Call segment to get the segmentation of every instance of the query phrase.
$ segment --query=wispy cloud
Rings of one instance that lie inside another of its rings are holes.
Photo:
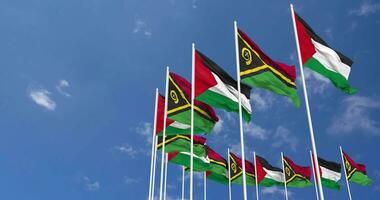
[[[195,9],[198,7],[197,4],[197,0],[192,0],[192,8]]]
[[[125,154],[132,158],[135,158],[135,155],[138,154],[138,151],[132,146],[128,144],[122,144],[124,145],[115,146],[114,148],[121,153]]]
[[[47,90],[42,88],[38,89],[30,89],[29,93],[29,97],[38,105],[47,109],[48,110],[53,111],[56,109],[56,105],[55,101],[52,100],[50,96],[51,93]]]
[[[270,133],[269,131],[256,124],[252,123],[246,124],[245,122],[244,127],[244,131],[247,135],[256,139],[265,140],[267,139]]]
[[[307,79],[307,88],[314,94],[323,94],[331,85],[330,80],[320,75],[319,74],[308,69],[305,69],[304,72],[305,79]],[[299,80],[301,80],[300,77]]]
[[[139,134],[146,138],[146,139],[149,143],[150,145],[152,142],[152,135],[153,131],[152,124],[148,122],[144,122],[140,123],[136,128],[135,131]]]
[[[273,137],[274,138],[273,141],[272,146],[278,148],[286,145],[289,146],[290,146],[291,150],[296,151],[296,149],[298,145],[299,139],[298,141],[297,137],[292,134],[291,134],[290,130],[282,126],[278,126],[276,130]]]
[[[338,110],[338,114],[335,115],[329,128],[328,127],[328,132],[332,134],[345,134],[350,133],[356,130],[361,133],[365,133],[373,135],[380,135],[380,126],[378,121],[372,118],[371,114],[375,113],[374,111],[380,109],[380,100],[375,100],[371,98],[362,96],[356,96],[358,95],[348,97],[342,101],[342,108]]]
[[[63,90],[65,90],[65,89],[70,87],[70,85],[68,81],[66,80],[60,80],[57,86],[56,87],[57,91],[62,95],[68,97],[72,96],[71,95]]]
[[[328,38],[333,39],[333,35],[332,28],[330,27],[326,29],[325,28],[324,32],[327,36]]]
[[[266,91],[259,90],[255,90],[255,91],[251,93],[251,98],[253,102],[253,106],[254,110],[263,111],[267,110],[267,109],[271,108],[275,101],[275,97],[273,93]]]
[[[223,127],[223,125],[224,121],[220,119],[219,120],[215,125],[213,129],[213,133],[214,131],[217,135],[218,134],[222,131]]]
[[[89,191],[96,191],[100,189],[100,183],[97,181],[92,181],[89,177],[85,176],[84,175],[83,180],[85,185],[85,189]]]
[[[380,3],[373,3],[370,1],[363,1],[359,7],[360,8],[353,9],[349,11],[349,14],[360,16],[367,16],[373,14],[374,14],[380,11]]]
[[[125,183],[128,184],[135,184],[140,183],[142,179],[140,178],[125,177],[124,180]]]
[[[261,192],[264,195],[271,195],[271,196],[275,195],[279,195],[284,196],[285,194],[285,190],[283,189],[281,189],[277,187],[266,187],[262,189]],[[293,193],[290,191],[288,191],[288,197],[293,196]]]
[[[142,34],[147,37],[148,37],[148,38],[152,36],[152,33],[150,29],[145,21],[141,19],[136,19],[135,21],[135,25],[132,32],[135,34],[139,34],[138,33]]]

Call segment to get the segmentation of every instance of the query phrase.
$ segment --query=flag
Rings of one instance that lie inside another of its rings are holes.
[[[372,180],[367,176],[366,170],[366,166],[362,164],[359,164],[357,163],[353,160],[344,152],[343,151],[344,164],[345,166],[347,179],[351,182],[359,184],[365,186],[371,185],[372,184]]]
[[[283,171],[282,169],[270,165],[268,161],[261,157],[256,155],[256,163],[257,174],[256,172],[258,182],[260,186],[269,187],[278,185],[282,185],[284,184]]]
[[[191,150],[191,136],[189,135],[172,135],[170,136],[166,136],[165,143],[165,151],[166,153],[175,152],[185,152],[189,153]],[[194,135],[194,139],[193,146],[194,146],[193,151],[195,155],[200,156],[205,156],[206,154],[206,150],[204,145],[206,141],[206,139],[205,138],[200,136]],[[161,149],[163,145],[163,137],[158,137],[157,150]]]
[[[167,115],[168,113],[168,118],[185,124],[191,124],[191,84],[185,79],[174,73],[170,72],[169,79],[169,89],[168,108]],[[218,119],[213,108],[208,105],[198,101],[194,100],[194,127],[201,129],[204,133],[210,133]]]
[[[300,101],[298,95],[295,81],[296,77],[296,71],[294,66],[289,66],[285,64],[278,62],[274,61],[263,52],[245,33],[240,30],[238,30],[239,61],[240,65],[240,74],[242,82],[248,85],[255,87],[266,89],[273,92],[277,94],[286,96],[290,98],[295,106],[298,107],[300,106]]]
[[[344,92],[348,94],[353,94],[357,92],[357,90],[351,87],[348,82],[349,75],[351,70],[352,60],[338,51],[329,46],[322,38],[315,33],[312,29],[298,14],[294,12],[295,18],[295,23],[298,36],[299,47],[303,65],[318,73],[323,76],[327,78],[338,88]]]
[[[191,153],[189,152],[172,152],[168,153],[168,161],[171,163],[177,164],[183,166],[185,166],[185,170],[190,167],[190,161]],[[196,171],[207,171],[208,168],[209,170],[209,166],[210,162],[205,155],[200,155],[200,156],[193,154],[193,170]]]
[[[301,188],[306,187],[312,185],[310,181],[311,170],[310,167],[303,167],[296,164],[291,160],[288,158],[284,156],[283,159],[284,166],[285,172],[286,185],[289,187],[296,187]]]
[[[229,182],[227,174],[219,174],[214,172],[208,171],[207,170],[206,175],[207,179],[209,179],[222,184],[229,184]]]
[[[322,185],[331,189],[340,190],[339,180],[341,179],[341,165],[338,163],[337,163],[330,161],[325,160],[321,158],[318,158],[318,163],[319,163],[321,179]]]
[[[190,128],[191,128],[190,124],[186,124],[176,121],[167,118],[166,123],[166,135],[188,134],[190,134],[191,130]],[[162,135],[163,133],[164,109],[165,111],[165,97],[159,94],[158,99],[157,105],[156,122],[156,134],[158,135]],[[194,127],[194,133],[200,133],[203,131],[197,127]]]
[[[242,159],[230,152],[229,156],[230,162],[230,174],[231,182],[234,183],[239,184],[243,184],[243,178],[242,173],[243,175],[242,163]],[[246,181],[247,185],[255,185],[255,176],[254,165],[248,161],[246,159],[245,161],[246,177]]]
[[[200,52],[196,50],[195,53],[195,93],[196,99],[214,107],[217,108],[223,109],[229,112],[239,112],[239,105],[238,96],[237,81],[235,80],[226,72],[213,61],[209,58],[204,55]],[[245,121],[249,122],[251,118],[251,112],[252,114],[251,106],[249,101],[250,97],[250,92],[251,88],[245,84],[241,84],[241,91],[242,115]]]

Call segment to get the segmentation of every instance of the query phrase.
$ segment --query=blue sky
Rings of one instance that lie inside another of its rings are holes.
[[[0,0],[0,198],[21,200],[68,199],[76,200],[121,199],[145,199],[148,191],[150,152],[149,140],[153,116],[155,87],[164,92],[165,66],[169,65],[173,71],[190,79],[191,43],[196,42],[197,48],[225,68],[232,76],[236,76],[234,51],[233,20],[274,59],[296,65],[297,58],[288,1],[269,1],[165,0],[160,1],[148,0],[131,1],[127,0],[75,0],[55,1],[33,0]],[[380,139],[380,109],[378,56],[380,26],[380,2],[371,0],[345,1],[307,0],[300,2],[293,2],[297,11],[330,45],[343,52],[354,60],[350,78],[351,85],[359,89],[358,95],[348,96],[337,90],[325,79],[306,71],[318,152],[322,158],[339,162],[339,144],[355,159],[367,165],[369,176],[375,181],[372,187],[351,186],[353,199],[376,199],[380,194],[380,160],[377,152]],[[245,136],[248,155],[252,155],[253,150],[275,165],[280,166],[280,151],[302,165],[309,165],[310,142],[304,104],[297,110],[284,98],[255,88],[251,95],[254,112],[252,123],[245,126]],[[228,148],[238,151],[239,139],[237,115],[218,110],[218,114],[221,120],[211,135],[207,136],[208,144],[225,156]],[[169,165],[168,195],[172,200],[180,197],[180,171],[178,166]],[[208,199],[227,199],[227,187],[208,181]],[[313,199],[314,187],[304,189],[290,189],[290,199]],[[260,189],[262,199],[283,199],[282,188]],[[324,190],[327,199],[347,199],[346,189],[342,180],[342,192]],[[195,185],[196,199],[202,199],[202,183],[197,174]],[[234,199],[241,199],[242,187],[233,186]],[[254,199],[254,188],[249,188],[249,198]]]

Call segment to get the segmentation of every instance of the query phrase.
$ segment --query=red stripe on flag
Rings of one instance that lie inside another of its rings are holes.
[[[156,120],[156,133],[157,135],[161,132],[163,131],[164,112],[165,108],[165,98],[163,96],[159,95],[158,98],[157,107]],[[167,127],[171,124],[175,122],[167,117],[166,125]]]
[[[296,12],[294,12],[295,16],[295,20],[298,37],[300,50],[301,52],[302,63],[305,64],[316,52],[315,48],[311,40],[311,38],[308,34],[303,24],[300,20],[299,17]]]
[[[217,85],[217,83],[213,76],[211,71],[205,66],[204,65],[203,60],[199,54],[195,51],[195,81],[196,85],[195,90],[195,94],[196,98],[198,96],[210,88],[216,85]]]
[[[365,165],[356,163],[355,161],[348,156],[348,154],[347,154],[343,151],[344,156],[348,161],[352,167],[356,168],[356,169],[364,174],[366,174],[366,167]]]
[[[260,159],[257,155],[256,158],[256,163],[255,163],[257,171],[256,176],[258,183],[260,183],[265,177],[267,173],[266,172],[260,162]]]

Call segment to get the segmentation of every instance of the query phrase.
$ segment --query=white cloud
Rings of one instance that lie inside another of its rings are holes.
[[[252,123],[247,124],[246,122],[244,125],[244,133],[251,137],[262,140],[266,140],[268,137],[270,133],[269,131],[263,128],[258,125],[251,122]]]
[[[128,144],[122,144],[124,145],[116,146],[115,145],[115,149],[119,151],[120,153],[127,154],[129,157],[134,158],[135,156],[138,152],[138,151],[133,148],[134,147]]]
[[[274,93],[273,95],[271,92],[259,90],[255,90],[255,91],[251,93],[251,98],[253,102],[253,110],[264,111],[270,108],[271,108],[275,101]]]
[[[152,137],[153,131],[152,124],[148,122],[143,122],[141,123],[140,123],[138,127],[136,127],[135,131],[139,134],[145,137],[146,137],[146,139],[151,145],[152,141]]]
[[[136,19],[135,21],[135,25],[133,31],[131,31],[135,34],[141,33],[142,34],[149,38],[150,37],[152,36],[152,32],[151,31],[148,27],[147,23],[141,19]]]
[[[72,96],[71,95],[63,90],[66,88],[69,88],[70,86],[69,82],[66,80],[60,80],[57,86],[56,87],[57,91],[62,95],[68,97]]]
[[[192,8],[196,9],[197,7],[197,0],[192,0]]]
[[[84,178],[83,176],[83,180],[85,185],[85,189],[89,191],[96,191],[100,189],[100,183],[97,181],[92,181],[89,177],[85,176]]]
[[[222,131],[223,127],[223,123],[224,121],[220,119],[219,120],[215,125],[213,129],[213,131],[217,134],[218,134]]]
[[[141,182],[141,178],[135,178],[129,177],[125,177],[124,180],[125,183],[128,184],[133,184],[140,183]]]
[[[266,187],[261,190],[261,192],[262,194],[267,195],[279,195],[284,196],[285,194],[285,190],[283,189],[281,189],[277,187]],[[288,190],[288,197],[292,196],[293,194],[292,192]]]
[[[48,90],[44,89],[31,89],[29,93],[30,98],[38,105],[43,107],[51,111],[54,111],[56,108],[56,103],[49,97],[50,93]]]
[[[327,36],[331,39],[333,38],[332,28],[331,27],[324,30],[324,31]]]
[[[304,74],[306,81],[307,79],[306,83],[308,91],[310,91],[314,94],[321,94],[325,93],[326,89],[327,89],[332,85],[330,82],[330,80],[322,76],[321,75],[306,68],[305,67]],[[299,80],[301,80],[300,77]]]
[[[363,133],[368,133],[374,135],[380,135],[379,123],[371,117],[371,111],[378,110],[380,109],[380,100],[375,100],[368,97],[360,96],[350,96],[343,100],[342,104],[343,104],[342,109],[340,109],[334,117],[332,123],[328,129],[328,132],[332,134],[346,134],[355,131]]]
[[[363,1],[360,6],[359,8],[355,9],[349,11],[349,14],[353,14],[359,16],[367,16],[371,14],[374,14],[380,11],[380,3],[373,3],[369,1]]]
[[[282,126],[277,127],[277,128],[273,137],[273,141],[272,146],[278,148],[283,146],[286,145],[290,146],[291,150],[296,151],[297,146],[299,141],[298,141],[297,137],[292,134],[291,133],[288,129]]]

